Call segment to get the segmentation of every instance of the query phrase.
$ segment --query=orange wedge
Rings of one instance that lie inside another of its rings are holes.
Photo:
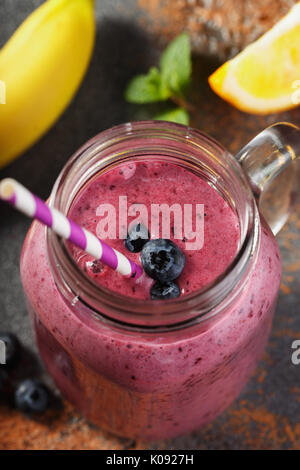
[[[248,46],[233,59],[226,62],[209,77],[209,83],[212,89],[221,97],[239,109],[248,113],[263,114],[287,110],[300,104],[300,1],[275,26],[257,40]]]

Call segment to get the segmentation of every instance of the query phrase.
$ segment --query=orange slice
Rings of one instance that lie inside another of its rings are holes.
[[[300,104],[300,1],[275,26],[257,40],[248,46],[233,59],[226,62],[209,77],[209,83],[212,89],[221,97],[239,109],[250,113],[263,114],[287,110]]]

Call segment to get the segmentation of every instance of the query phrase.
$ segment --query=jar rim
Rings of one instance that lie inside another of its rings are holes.
[[[65,243],[51,230],[47,228],[47,250],[51,269],[57,285],[63,295],[72,296],[96,313],[109,320],[113,320],[124,326],[135,326],[149,328],[179,325],[179,327],[210,318],[219,312],[226,302],[232,301],[240,291],[257,253],[260,236],[260,221],[255,201],[247,179],[237,161],[220,143],[198,130],[178,124],[161,121],[138,121],[118,125],[100,133],[90,140],[71,157],[62,170],[56,181],[50,196],[50,205],[64,212],[67,206],[66,201],[68,197],[72,200],[88,176],[83,173],[89,171],[89,159],[97,159],[105,165],[106,153],[112,152],[112,147],[146,136],[150,139],[158,136],[169,143],[173,140],[197,147],[220,154],[232,172],[238,183],[241,196],[245,201],[245,225],[240,246],[231,264],[211,283],[198,290],[173,300],[163,301],[144,300],[127,297],[95,284],[78,266],[67,249]],[[76,166],[82,168],[76,176],[78,180],[77,185],[72,185],[73,196],[65,194],[68,180],[74,176]],[[100,158],[101,151],[105,156]]]

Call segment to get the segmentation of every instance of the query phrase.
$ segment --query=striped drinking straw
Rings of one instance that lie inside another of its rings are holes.
[[[9,203],[17,209],[30,217],[38,220],[50,228],[60,236],[70,241],[87,253],[123,275],[129,277],[139,278],[143,272],[141,267],[107,244],[99,239],[94,235],[65,216],[55,208],[51,208],[43,201],[15,180],[8,178],[0,181],[0,199]]]

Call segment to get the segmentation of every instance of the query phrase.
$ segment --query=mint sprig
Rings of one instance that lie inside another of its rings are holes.
[[[125,98],[128,102],[140,104],[152,103],[154,102],[161,101],[168,98],[168,96],[164,97],[162,89],[161,76],[159,70],[155,67],[151,67],[147,75],[138,75],[132,79],[129,83],[125,92]]]
[[[154,117],[155,120],[161,120],[179,123],[180,124],[188,125],[189,123],[189,115],[186,109],[185,109],[181,107],[177,107],[157,114]]]
[[[189,123],[189,115],[187,110],[192,107],[185,101],[185,95],[190,84],[191,80],[192,67],[190,41],[187,33],[182,33],[171,42],[162,54],[159,63],[159,68],[155,67],[151,67],[148,73],[143,75],[137,75],[130,80],[125,91],[125,98],[129,103],[144,104],[159,102],[163,102],[169,100],[176,104],[176,108],[173,106],[153,117],[155,119],[165,120],[187,124]]]
[[[184,96],[184,92],[185,92],[190,83],[192,67],[191,60],[190,40],[187,33],[183,33],[172,41],[162,54],[160,61],[161,78],[163,86],[168,92],[170,96]]]

